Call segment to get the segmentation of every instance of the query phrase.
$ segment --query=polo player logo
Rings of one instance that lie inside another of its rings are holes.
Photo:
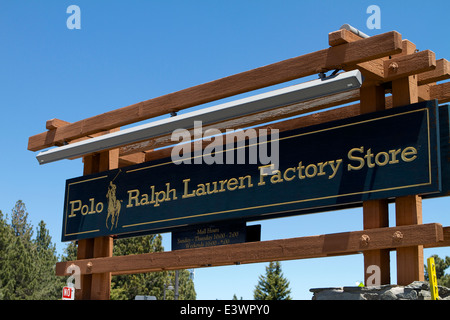
[[[119,216],[121,209],[121,200],[116,199],[116,192],[117,186],[111,181],[109,185],[108,190],[106,197],[108,198],[108,206],[107,210],[108,212],[106,220],[106,227],[111,230],[112,230],[117,227]],[[110,221],[110,226],[108,226],[108,218]]]

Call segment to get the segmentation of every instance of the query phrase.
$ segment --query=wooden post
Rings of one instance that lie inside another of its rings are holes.
[[[423,245],[401,248],[397,248],[397,285],[407,285],[414,281],[424,281],[424,272]],[[422,201],[421,197],[417,195],[409,196],[396,198],[396,225],[399,226],[417,224],[422,224]],[[418,102],[418,94],[417,75],[407,77],[392,81],[392,101],[393,107],[411,104]],[[412,54],[415,50],[415,46],[408,41],[404,41],[403,54]]]
[[[423,245],[415,246],[401,248],[397,248],[397,284],[402,285],[407,285],[414,281],[424,281],[424,266]],[[419,224],[422,224],[422,201],[421,197],[417,195],[401,197],[396,199],[396,224],[399,226]]]
[[[109,300],[110,296],[111,278],[111,272],[103,273],[81,276],[81,289],[76,291],[76,300]],[[77,259],[84,259],[104,257],[112,257],[113,249],[113,238],[108,236],[91,239],[78,240],[78,248]],[[99,154],[91,155],[84,157],[84,175],[110,170],[118,168],[119,152],[118,148],[113,150],[106,151]]]
[[[389,227],[388,216],[388,204],[387,200],[384,199],[380,200],[371,200],[363,202],[363,226],[365,230],[368,229]],[[372,250],[364,252],[364,273],[365,285],[368,285],[367,278],[372,275],[367,273],[368,267],[372,265],[377,265],[380,269],[380,284],[390,284],[390,256],[388,248],[381,250]],[[369,86],[360,88],[360,110],[361,114],[377,111],[385,109],[385,91],[383,87],[379,86]]]
[[[75,300],[89,300],[91,291],[92,275],[82,275],[80,278],[81,285],[80,283],[81,289],[76,289],[75,296]],[[79,260],[93,257],[93,247],[94,239],[83,239],[78,241],[77,260]]]

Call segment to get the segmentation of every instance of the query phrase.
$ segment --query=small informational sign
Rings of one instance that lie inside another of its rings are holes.
[[[439,125],[437,101],[428,101],[279,133],[279,160],[276,167],[262,163],[224,164],[176,164],[167,158],[100,173],[67,180],[62,233],[62,241],[67,241],[111,235],[122,237],[146,234],[176,231],[182,227],[203,224],[230,223],[236,221],[251,221],[337,209],[360,205],[363,201],[390,198],[415,194],[422,195],[438,194],[442,191]],[[249,154],[253,145],[247,144],[243,150]],[[233,241],[230,236],[222,241]]]
[[[62,292],[62,300],[74,300],[75,298],[75,289],[74,287],[64,286]]]
[[[172,232],[172,250],[187,249],[231,244],[242,243],[246,241],[246,227],[245,223],[232,223],[228,224],[218,224],[200,225],[189,228],[184,228],[180,230]]]

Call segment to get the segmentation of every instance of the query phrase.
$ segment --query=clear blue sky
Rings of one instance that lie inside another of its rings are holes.
[[[82,175],[82,160],[65,161],[39,166],[34,153],[27,150],[28,137],[44,131],[46,119],[57,118],[72,122],[188,87],[328,47],[328,33],[339,29],[342,24],[348,23],[371,35],[395,30],[416,44],[419,50],[429,49],[435,52],[437,58],[450,58],[450,43],[448,35],[448,16],[450,5],[448,1],[336,1],[332,0],[306,1],[231,0],[223,1],[152,1],[48,0],[44,1],[0,0],[0,107],[1,149],[0,210],[9,214],[19,198],[26,203],[32,224],[36,227],[40,220],[44,220],[59,251],[66,246],[60,242],[65,180]],[[311,299],[310,288],[351,285],[363,279],[363,255],[289,261],[281,263],[284,274],[289,280],[293,299]],[[362,210],[356,209],[271,220],[262,222],[262,240],[296,237],[362,229]],[[259,264],[195,269],[195,283],[198,299],[231,299],[234,294],[245,299],[252,299],[254,287],[267,264]],[[423,201],[423,223],[436,222],[450,226],[449,198]],[[74,4],[81,8],[81,30],[70,30],[66,27],[67,7]],[[381,8],[381,30],[370,30],[366,27],[367,7],[374,4]],[[425,249],[425,258],[435,253],[441,256],[450,255],[450,249]],[[396,282],[394,253],[391,261],[392,283]],[[170,234],[164,234],[164,246],[170,250]],[[396,221],[391,212],[391,225]]]

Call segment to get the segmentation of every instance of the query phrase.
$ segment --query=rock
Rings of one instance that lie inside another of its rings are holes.
[[[416,290],[425,290],[429,291],[429,283],[427,282],[417,281],[415,281],[405,287],[406,288],[410,288]]]
[[[440,299],[450,300],[450,289],[446,287],[440,286],[438,286],[438,288],[439,296],[442,298]]]
[[[389,290],[385,292],[380,295],[379,296],[379,300],[396,300],[398,299],[396,295],[390,291]]]
[[[431,300],[430,286],[428,282],[415,281],[407,286],[387,285],[364,287],[344,287],[318,288],[310,289],[313,294],[312,300]],[[442,286],[438,286],[440,299],[450,300],[450,289]]]
[[[398,298],[402,300],[418,300],[418,294],[416,290],[410,289],[408,288],[404,288],[404,292],[397,295]]]

